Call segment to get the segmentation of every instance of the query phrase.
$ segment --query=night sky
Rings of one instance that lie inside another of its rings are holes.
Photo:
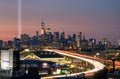
[[[111,40],[113,40],[120,37],[120,0],[22,0],[22,33],[26,33],[31,35],[31,36],[35,35],[35,31],[40,29],[41,18],[44,17],[45,25],[46,27],[50,27],[52,31],[65,31],[67,35],[68,33],[71,34],[75,33],[78,34],[79,32],[83,32],[83,34],[87,37],[85,38],[90,38],[94,37],[101,40],[103,37],[108,38]],[[18,34],[18,0],[0,0],[0,39],[3,40],[11,40],[16,36],[17,38]]]

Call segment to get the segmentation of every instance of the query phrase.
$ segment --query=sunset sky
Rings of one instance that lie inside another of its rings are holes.
[[[22,2],[22,33],[26,33],[31,35],[31,36],[35,35],[35,31],[40,29],[40,25],[42,16],[44,17],[46,27],[50,27],[52,31],[65,31],[67,35],[68,33],[71,34],[75,33],[77,34],[82,31],[85,36],[86,34],[86,38],[90,38],[94,37],[98,39],[101,39],[105,37],[111,39],[109,40],[113,40],[120,37],[120,0],[21,0]],[[14,38],[12,37],[18,36],[18,0],[0,0],[0,39],[3,40],[11,40]]]

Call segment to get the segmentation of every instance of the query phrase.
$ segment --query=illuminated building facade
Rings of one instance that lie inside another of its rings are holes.
[[[1,50],[0,54],[1,52],[0,57],[1,55],[1,61],[0,74],[0,79],[4,79],[4,77],[6,78],[19,77],[20,77],[25,74],[24,73],[21,69],[20,71],[20,55],[19,51],[14,51],[11,49],[9,50]]]
[[[82,32],[79,32],[78,38],[77,41],[77,47],[81,47],[80,46],[82,39]]]
[[[12,59],[13,55],[13,52],[11,51],[5,50],[1,50],[1,68],[4,69],[12,69],[13,67],[13,57]]]
[[[44,35],[45,33],[45,24],[43,20],[43,17],[42,19],[40,32],[41,35]]]
[[[8,69],[19,70],[20,69],[19,64],[20,66],[20,56],[19,51],[13,51],[12,49],[10,50],[1,50],[1,69]]]

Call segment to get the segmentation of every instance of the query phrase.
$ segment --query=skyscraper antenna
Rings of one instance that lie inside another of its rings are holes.
[[[44,17],[42,15],[42,18],[41,22],[44,23]]]
[[[45,29],[43,28],[45,28],[44,17],[42,16],[41,24],[41,28]]]
[[[22,0],[18,0],[18,38],[20,38],[22,25],[22,20],[21,22],[22,17],[21,6],[22,8],[21,4],[22,6],[21,1]]]

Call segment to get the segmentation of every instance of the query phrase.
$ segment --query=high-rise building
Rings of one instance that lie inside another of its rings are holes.
[[[59,32],[54,32],[54,40],[55,42],[59,42]]]
[[[76,34],[73,34],[72,39],[72,41],[76,42]]]
[[[6,79],[6,78],[9,79],[13,77],[20,77],[25,73],[21,70],[20,69],[20,51],[15,51],[12,49],[8,49],[10,50],[1,50],[0,52],[1,62],[0,75],[0,79],[4,79],[5,76],[5,78]]]
[[[63,30],[60,35],[60,40],[61,42],[65,42],[65,32]]]
[[[81,43],[82,39],[82,31],[81,33],[80,31],[78,36],[80,40]]]
[[[102,39],[101,43],[105,49],[109,49],[111,47],[111,43],[108,38],[103,38],[103,41]]]
[[[67,40],[70,41],[72,41],[72,38],[70,34],[68,34]]]
[[[42,19],[40,31],[40,34],[43,35],[45,34],[45,25],[43,17]]]
[[[51,32],[50,28],[46,28],[45,32],[47,33],[45,34],[49,34]]]
[[[31,37],[31,45],[34,46],[38,45],[39,43],[39,41],[37,37],[36,36],[32,36],[34,37]]]
[[[8,47],[8,43],[9,42],[5,41],[3,43],[3,48],[7,48]]]
[[[13,48],[13,41],[10,41],[9,39],[8,44],[8,48]]]
[[[27,34],[22,34],[21,37],[21,41],[24,41],[29,40],[29,35]]]
[[[29,45],[29,35],[27,34],[23,34],[22,33],[21,38],[22,47],[28,47]]]
[[[72,46],[75,50],[76,48],[76,34],[73,34],[72,39]]]
[[[36,37],[39,38],[39,31],[36,31]]]
[[[82,32],[79,32],[77,40],[77,47],[80,47],[82,40]]]
[[[13,52],[13,69],[14,71],[18,71],[20,68],[20,51],[16,50],[14,51]]]
[[[1,68],[4,69],[8,69],[19,70],[20,68],[20,52],[18,51],[14,51],[11,49],[9,50],[1,50]]]
[[[89,41],[88,45],[91,46],[95,46],[96,44],[96,39],[94,38],[90,38]]]
[[[3,42],[4,41],[0,40],[0,49],[3,48]]]
[[[108,46],[110,45],[110,42],[108,38],[103,38],[102,43],[103,45]]]
[[[1,69],[12,69],[13,67],[13,57],[12,59],[13,55],[13,52],[11,51],[5,50],[1,50]]]
[[[50,32],[46,35],[48,35],[48,41],[46,42],[51,43],[53,39],[52,33]]]
[[[21,45],[21,40],[15,37],[13,41],[13,47],[15,48],[19,48]]]

